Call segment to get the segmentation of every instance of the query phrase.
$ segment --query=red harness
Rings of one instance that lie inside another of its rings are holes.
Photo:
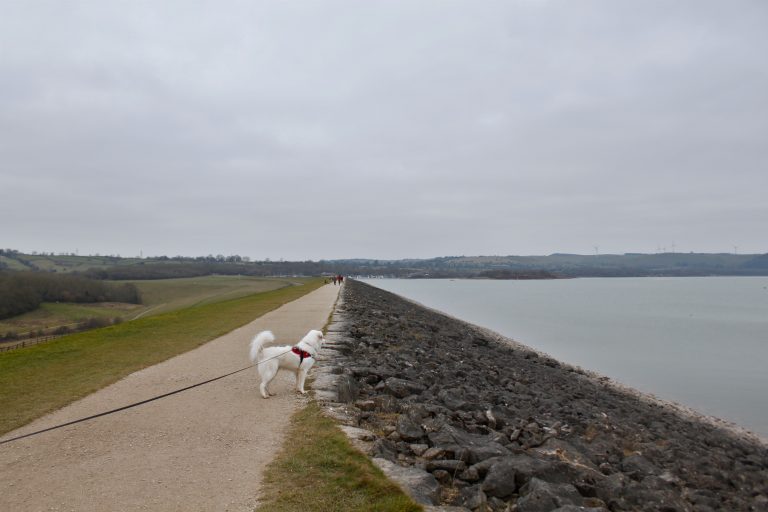
[[[300,357],[300,361],[299,366],[302,364],[304,359],[306,358],[310,358],[313,356],[308,352],[300,349],[296,346],[295,346],[293,347],[292,347],[291,351],[296,354]]]

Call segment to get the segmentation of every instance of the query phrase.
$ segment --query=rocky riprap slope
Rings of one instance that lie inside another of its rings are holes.
[[[569,366],[479,328],[438,313],[366,284],[351,280],[345,285],[314,385],[318,399],[328,402],[329,410],[348,425],[347,432],[358,439],[384,470],[410,482],[410,491],[420,502],[480,511],[659,511],[768,510],[768,449],[749,437],[737,435],[636,393],[621,390],[606,380]]]

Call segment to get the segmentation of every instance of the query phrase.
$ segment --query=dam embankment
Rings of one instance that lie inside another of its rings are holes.
[[[314,387],[319,400],[327,402],[328,410],[348,426],[347,430],[384,469],[409,481],[412,494],[425,504],[461,507],[468,510],[533,512],[554,510],[743,511],[768,509],[768,448],[756,439],[612,383],[608,379],[571,367],[491,332],[444,315],[374,287],[351,280],[345,285],[331,326]]]

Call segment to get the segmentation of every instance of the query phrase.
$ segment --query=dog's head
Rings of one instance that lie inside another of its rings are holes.
[[[317,350],[319,350],[325,340],[322,331],[318,330],[310,330],[307,334],[301,341],[311,346]]]

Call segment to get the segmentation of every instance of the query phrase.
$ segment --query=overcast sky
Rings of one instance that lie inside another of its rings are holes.
[[[764,0],[442,1],[71,1],[0,0],[0,246],[19,250],[136,255],[238,254],[258,259],[419,258],[447,255],[549,254],[554,252],[603,253],[675,251],[768,253],[768,3]]]

